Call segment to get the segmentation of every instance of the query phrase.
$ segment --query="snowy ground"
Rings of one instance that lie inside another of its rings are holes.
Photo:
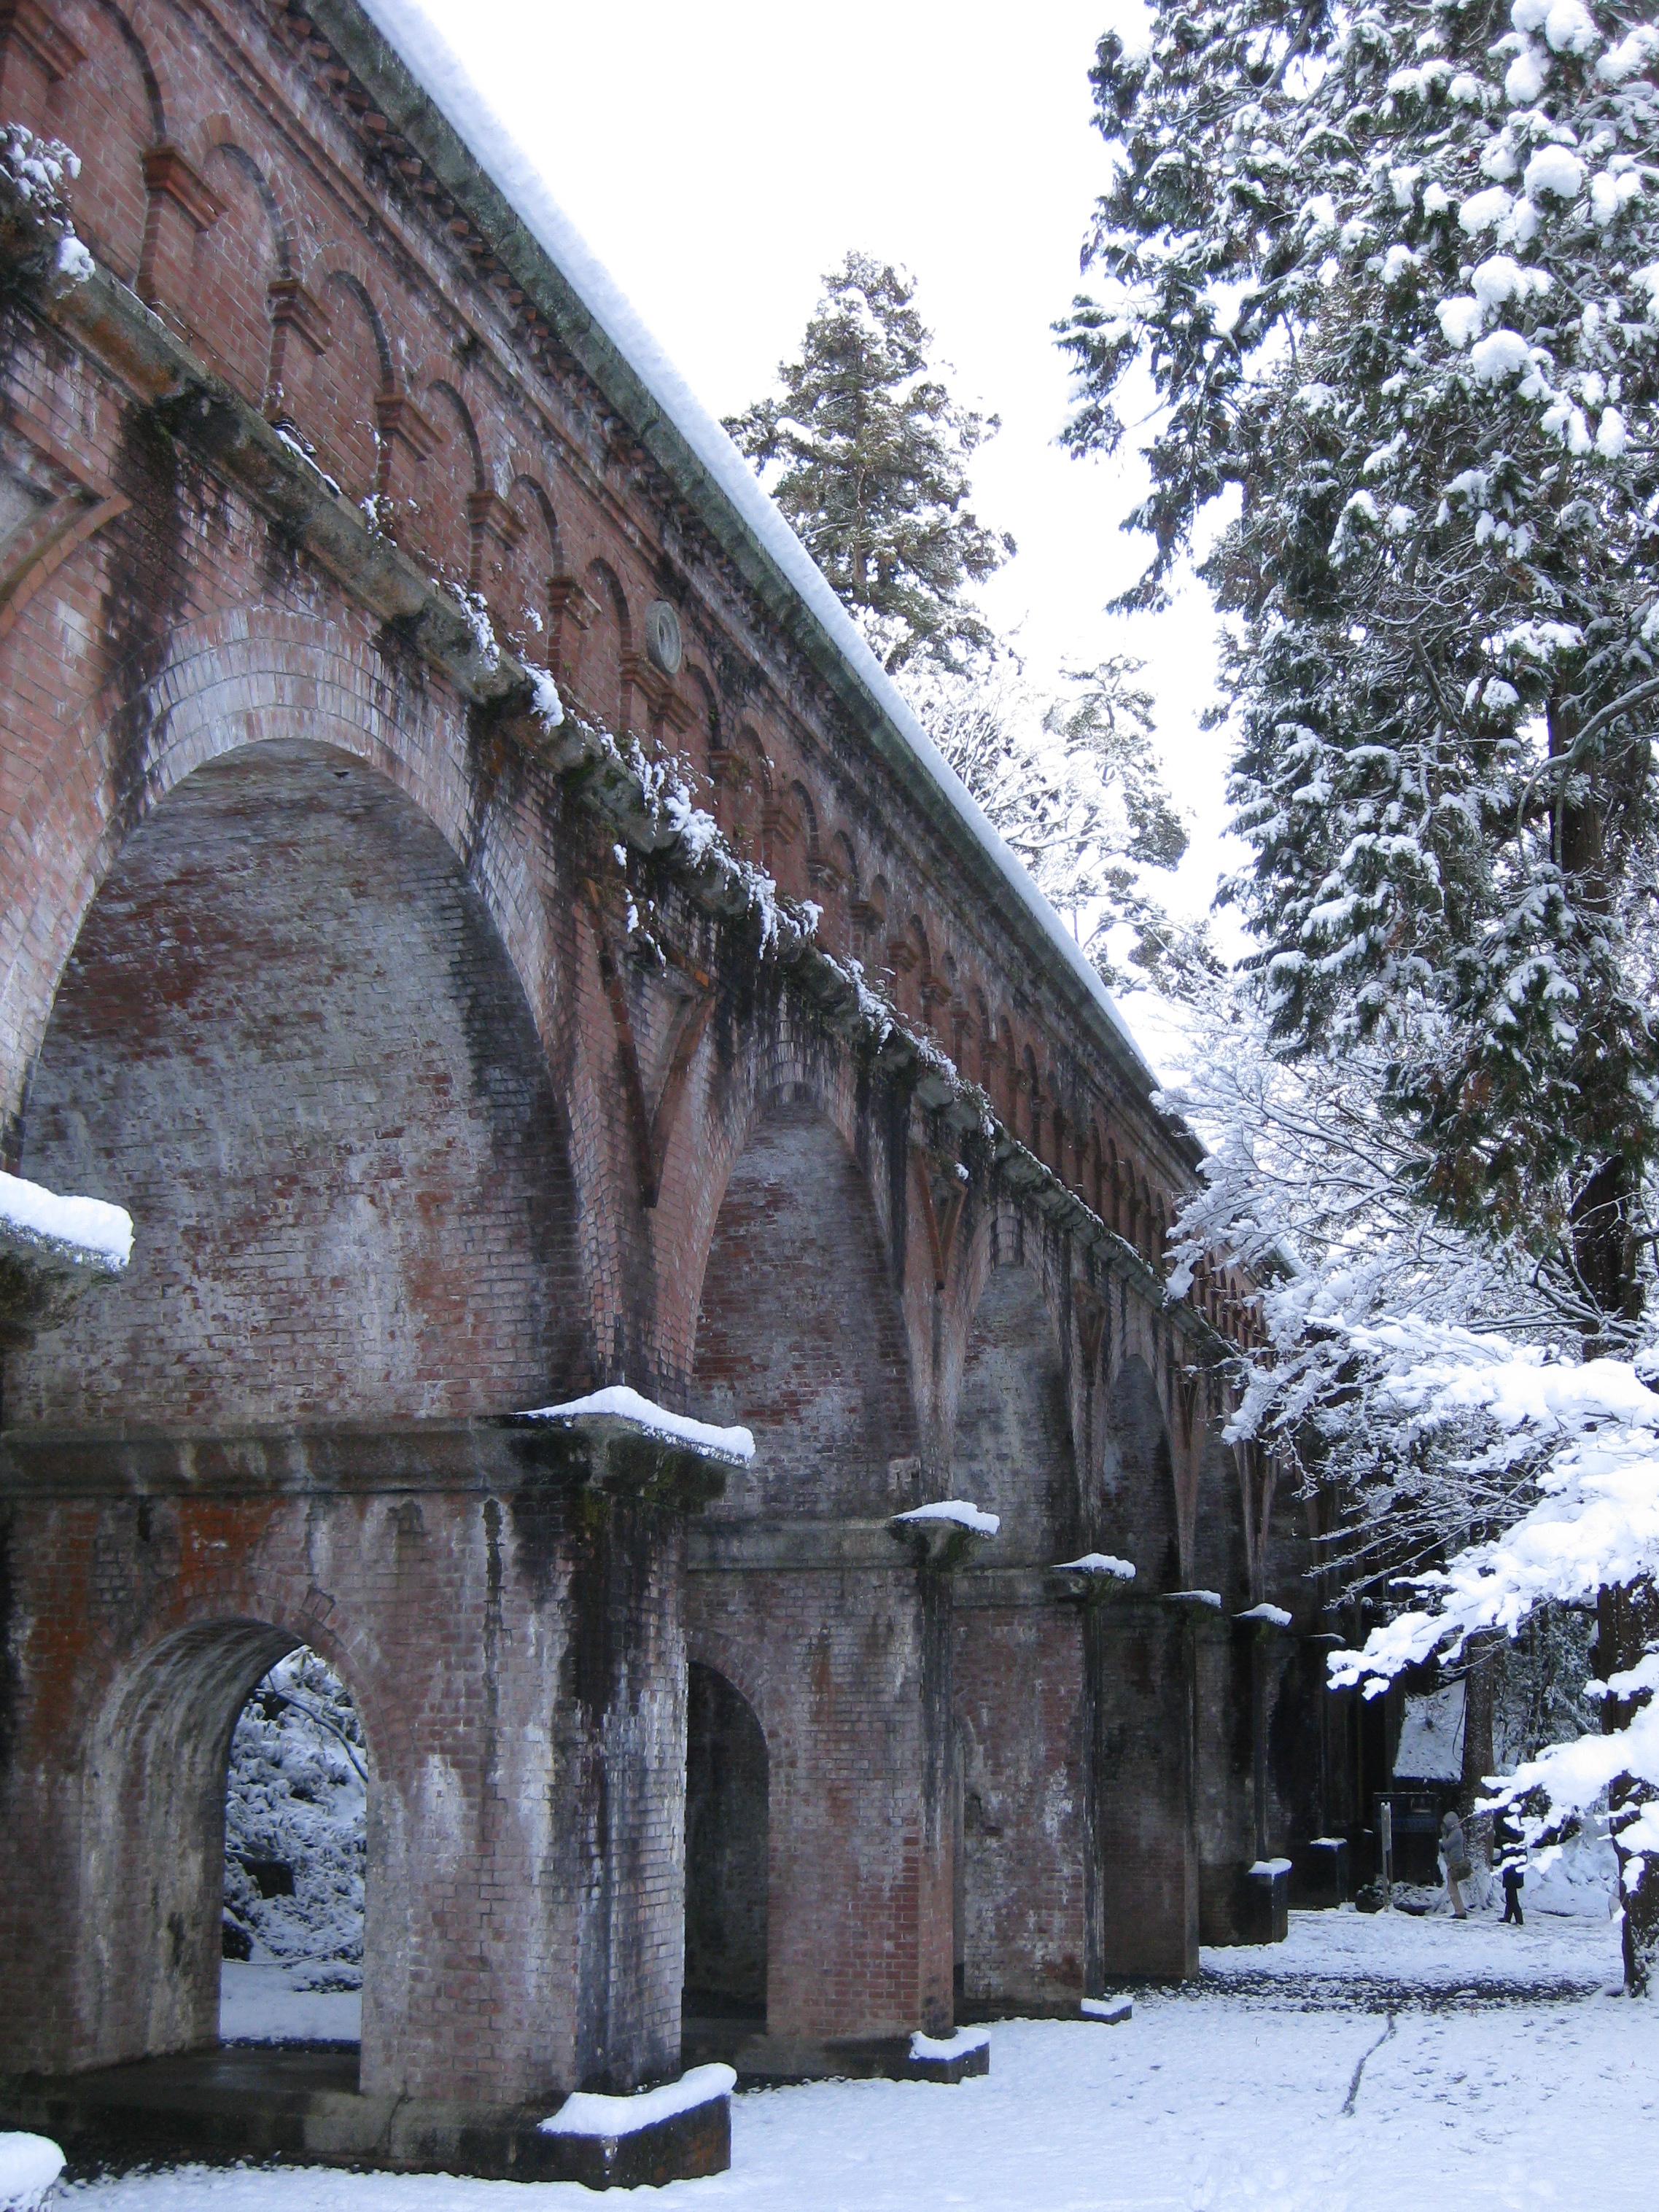
[[[227,2042],[358,2042],[361,2037],[362,1992],[295,1989],[292,1971],[282,1964],[225,1960],[222,1966],[220,2033]]]
[[[1470,1920],[1294,1914],[1289,1942],[1269,1949],[1205,1953],[1203,1980],[1185,1990],[1139,1994],[1129,2026],[1007,2021],[994,2027],[990,2077],[951,2087],[874,2082],[825,2084],[744,2095],[733,2103],[734,2169],[725,2177],[652,2193],[641,2205],[767,2212],[915,2212],[921,2204],[985,2212],[1107,2212],[1107,2208],[1268,2208],[1279,2212],[1368,2212],[1392,2199],[1498,2206],[1650,2207],[1659,2160],[1659,2008],[1603,1993],[1619,1977],[1616,1929],[1605,1921],[1534,1914],[1519,1932],[1487,1917]],[[90,2185],[67,2193],[82,2212],[517,2212],[593,2203],[586,2191],[425,2178],[188,2170]]]

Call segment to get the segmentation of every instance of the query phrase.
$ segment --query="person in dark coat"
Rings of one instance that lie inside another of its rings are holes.
[[[1496,1838],[1498,1847],[1498,1868],[1504,1891],[1504,1923],[1521,1926],[1525,1924],[1520,1900],[1528,1854],[1519,1826],[1507,1812],[1498,1822]]]
[[[1468,1917],[1461,1886],[1470,1879],[1473,1872],[1462,1823],[1455,1809],[1448,1809],[1443,1819],[1440,1835],[1440,1850],[1445,1863],[1447,1890],[1456,1917],[1461,1920]]]

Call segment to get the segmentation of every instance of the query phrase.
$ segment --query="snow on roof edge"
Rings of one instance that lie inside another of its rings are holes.
[[[1025,870],[990,823],[883,670],[835,592],[726,434],[696,398],[621,290],[556,204],[539,168],[500,122],[441,30],[413,0],[355,0],[577,295],[599,330],[635,372],[650,398],[827,635],[883,717],[894,728],[1126,1048],[1146,1084],[1156,1088],[1156,1075],[1101,978]]]

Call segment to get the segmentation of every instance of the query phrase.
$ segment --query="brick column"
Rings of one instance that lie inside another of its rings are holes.
[[[1198,1972],[1199,1865],[1194,1818],[1195,1666],[1192,1607],[1183,1599],[1124,1596],[1093,1608],[1089,1618],[1088,1651],[1094,1714],[1094,1859],[1098,1865],[1101,1974],[1106,1981],[1116,1978],[1185,1978]]]

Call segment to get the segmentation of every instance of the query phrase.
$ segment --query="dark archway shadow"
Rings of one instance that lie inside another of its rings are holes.
[[[683,2015],[765,2022],[766,2014],[769,1900],[769,1756],[764,1735],[752,1708],[725,1676],[694,1661],[688,1668],[687,1771],[685,1814],[685,1959]]]

